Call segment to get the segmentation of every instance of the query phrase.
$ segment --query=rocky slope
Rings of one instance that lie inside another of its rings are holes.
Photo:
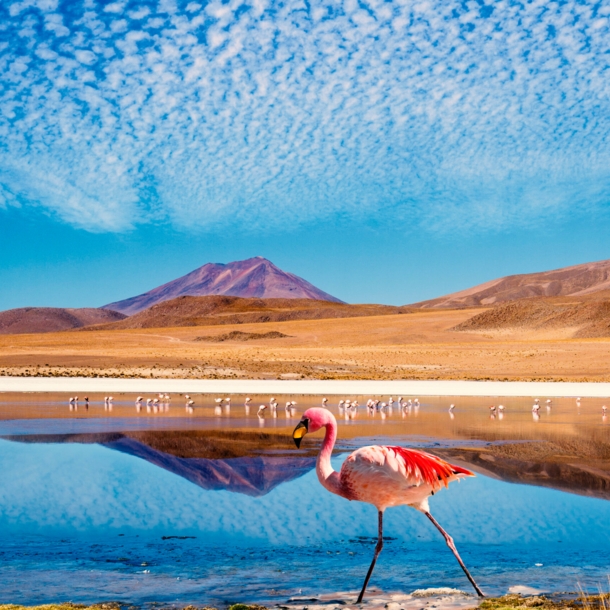
[[[610,259],[543,272],[508,276],[493,280],[459,292],[453,293],[434,299],[416,303],[411,307],[430,308],[463,308],[494,305],[500,303],[534,297],[583,296],[610,289]]]
[[[94,324],[101,324],[114,322],[124,319],[125,315],[118,312],[99,308],[82,308],[78,309],[39,307],[24,307],[0,312],[0,334],[18,334],[56,332],[68,330]]]
[[[317,288],[305,280],[293,274],[284,272],[269,261],[259,256],[242,261],[238,261],[226,264],[208,263],[184,276],[137,296],[108,304],[104,307],[128,315],[132,315],[159,303],[182,296],[225,295],[252,298],[312,299],[340,303],[340,300]]]
[[[597,294],[606,298],[590,298],[595,295],[576,297],[536,298],[500,304],[475,315],[452,329],[458,331],[519,331],[528,330],[545,331],[562,329],[569,331],[571,338],[597,338],[610,336],[610,295],[605,291]]]

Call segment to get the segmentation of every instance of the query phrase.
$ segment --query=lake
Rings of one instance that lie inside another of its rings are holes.
[[[293,447],[290,433],[307,407],[321,404],[316,396],[280,397],[276,418],[269,411],[257,418],[258,406],[270,397],[255,397],[247,414],[241,397],[232,397],[232,406],[217,406],[212,396],[194,396],[190,412],[183,396],[136,410],[134,395],[115,396],[111,406],[93,396],[87,409],[81,399],[77,408],[58,395],[0,395],[0,602],[31,604],[67,600],[84,603],[115,600],[134,605],[169,604],[281,603],[294,596],[310,596],[359,589],[371,559],[376,538],[376,512],[374,507],[333,496],[321,487],[314,472],[317,439],[306,437],[300,452]],[[455,483],[430,499],[432,513],[454,538],[465,563],[486,594],[502,594],[517,586],[550,592],[574,591],[579,587],[596,591],[610,573],[610,465],[610,427],[601,412],[603,401],[554,398],[547,409],[544,396],[538,415],[532,413],[533,398],[420,398],[420,408],[394,408],[371,414],[362,405],[355,416],[338,408],[336,398],[329,397],[329,407],[339,420],[339,439],[334,464],[338,470],[348,451],[365,444],[384,443],[423,448],[476,471],[478,477]],[[471,592],[470,586],[441,537],[424,516],[405,506],[387,510],[384,534],[388,537],[371,582],[370,591],[405,592],[431,587],[453,587]],[[287,399],[296,400],[296,413],[283,408]]]

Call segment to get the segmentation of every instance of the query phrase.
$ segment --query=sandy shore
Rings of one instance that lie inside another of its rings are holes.
[[[398,381],[358,380],[261,380],[159,379],[89,378],[0,377],[0,392],[55,392],[78,393],[156,393],[160,392],[217,394],[277,394],[377,396],[385,395],[422,396],[498,396],[519,397],[536,396],[610,398],[610,383],[582,382],[505,382],[448,380],[428,381],[410,380]]]
[[[361,604],[356,603],[357,594],[353,592],[347,593],[338,593],[332,596],[327,595],[316,598],[292,598],[285,604],[280,604],[276,607],[282,610],[335,610],[353,608],[361,610],[426,610],[430,609],[441,610],[464,610],[477,607],[481,600],[473,595],[459,590],[447,588],[416,590],[410,594],[393,594],[369,592]]]

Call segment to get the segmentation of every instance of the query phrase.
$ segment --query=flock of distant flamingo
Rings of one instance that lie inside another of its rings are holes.
[[[380,414],[381,419],[385,419],[396,408],[404,417],[412,413],[417,414],[422,405],[418,398],[405,399],[401,396],[395,399],[391,396],[385,401],[378,399],[368,399],[364,407],[368,415]],[[159,413],[169,412],[171,403],[171,395],[166,393],[160,393],[154,398],[145,398],[139,395],[135,401],[136,412]],[[338,414],[343,416],[346,421],[357,418],[361,406],[357,400],[347,399],[339,399],[337,405]],[[280,406],[275,397],[270,397],[268,404],[260,404],[256,412],[257,417],[262,421],[268,413],[273,418],[277,418]],[[219,397],[214,399],[215,405],[215,415],[231,414],[232,397],[223,398]],[[490,418],[502,420],[504,416],[505,406],[501,404],[489,406]],[[284,410],[286,418],[292,418],[296,416],[297,410],[297,403],[293,400],[285,401]],[[185,404],[185,409],[188,414],[195,414],[195,400],[186,393],[183,397]],[[536,398],[531,409],[532,417],[535,422],[540,420],[541,406],[540,399]],[[80,403],[78,395],[69,399],[69,410],[78,410]],[[103,402],[105,410],[112,411],[114,398],[106,395]],[[246,396],[243,405],[246,416],[250,415],[252,399]],[[553,403],[552,399],[547,399],[545,403],[547,415],[552,412]],[[601,407],[603,423],[607,421],[608,408],[605,404]],[[451,403],[448,410],[449,416],[453,420],[455,416],[456,405]],[[325,396],[321,401],[321,407],[329,409],[329,400]],[[86,395],[83,399],[85,409],[89,408],[90,400]],[[581,408],[581,398],[577,397],[576,402],[577,409]]]

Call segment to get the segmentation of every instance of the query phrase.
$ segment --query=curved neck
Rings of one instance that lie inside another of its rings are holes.
[[[316,472],[319,480],[323,486],[333,493],[340,493],[339,477],[338,473],[334,471],[330,460],[337,435],[337,429],[335,421],[329,421],[325,426],[325,435],[320,452],[317,459],[316,466]]]

